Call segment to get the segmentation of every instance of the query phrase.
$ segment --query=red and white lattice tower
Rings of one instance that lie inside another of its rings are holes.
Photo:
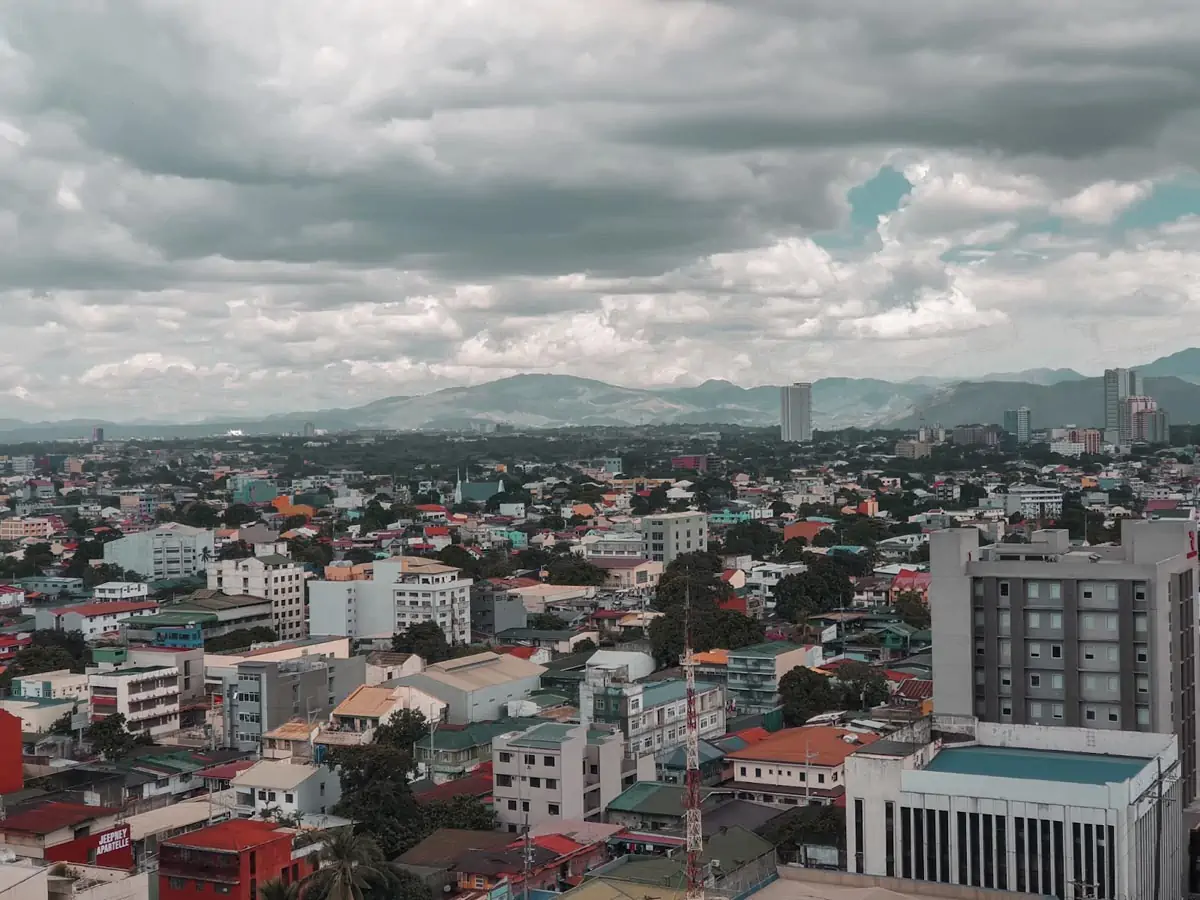
[[[682,663],[685,673],[687,696],[686,725],[686,793],[685,807],[687,866],[686,900],[705,900],[705,877],[702,871],[703,839],[701,809],[698,722],[696,703],[695,672],[696,663],[693,654],[690,626],[691,622],[690,590],[685,601],[684,650]]]

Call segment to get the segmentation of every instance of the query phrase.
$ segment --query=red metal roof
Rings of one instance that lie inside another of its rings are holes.
[[[534,837],[531,842],[537,846],[549,850],[563,856],[573,853],[587,846],[562,835],[551,834]],[[516,842],[515,846],[520,846],[522,842]]]
[[[87,617],[132,612],[148,609],[158,609],[158,604],[153,601],[113,601],[107,602],[88,603],[63,607],[52,611],[53,615],[60,617],[68,613],[75,613]]]
[[[933,694],[933,682],[929,680],[913,678],[902,682],[896,687],[895,696],[912,701],[919,701],[931,698]]]
[[[117,815],[121,811],[117,809],[64,802],[53,802],[9,816],[0,821],[0,832],[18,832],[39,835],[46,835],[63,828],[72,827],[94,819]]]
[[[478,770],[464,777],[455,779],[433,787],[415,795],[415,799],[422,804],[426,803],[447,801],[459,796],[482,797],[490,795],[493,787],[493,774],[489,763],[488,771]]]
[[[253,766],[257,760],[249,759],[245,760],[236,760],[232,762],[206,768],[194,774],[199,777],[225,780],[229,780],[241,772]]]
[[[290,840],[290,834],[274,822],[244,819],[232,819],[196,831],[174,837],[163,843],[177,846],[201,849],[230,851],[234,852],[251,848],[283,838]]]

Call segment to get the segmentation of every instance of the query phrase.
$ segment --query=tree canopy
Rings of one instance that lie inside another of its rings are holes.
[[[393,651],[411,653],[420,657],[427,665],[449,659],[455,655],[441,627],[434,621],[426,621],[413,624],[400,633],[394,635],[392,641]]]

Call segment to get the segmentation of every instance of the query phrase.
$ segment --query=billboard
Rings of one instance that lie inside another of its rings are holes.
[[[134,864],[130,825],[124,824],[48,848],[45,852],[45,858],[50,861],[94,865],[108,868],[131,869]]]

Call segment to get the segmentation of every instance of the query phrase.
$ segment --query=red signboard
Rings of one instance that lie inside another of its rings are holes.
[[[81,864],[89,864],[108,868],[131,869],[134,864],[130,826],[123,825],[47,848],[45,852],[46,859],[55,862],[71,862]]]
[[[1193,531],[1188,532],[1189,538],[1189,550],[1187,554],[1187,558],[1194,559],[1198,557],[1197,544],[1197,533]]]

